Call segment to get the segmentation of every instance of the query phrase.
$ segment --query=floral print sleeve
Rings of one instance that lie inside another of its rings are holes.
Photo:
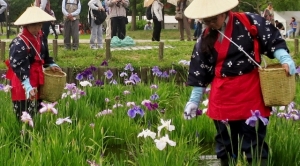
[[[285,41],[282,37],[278,29],[273,25],[272,25],[270,21],[268,21],[264,18],[256,14],[251,13],[247,13],[247,15],[250,20],[251,24],[255,25],[256,26],[258,31],[258,35],[257,37],[259,41],[260,45],[260,50],[261,54],[267,55],[269,58],[273,59],[274,57],[273,55],[275,50],[280,49],[284,49],[288,51],[289,52]]]
[[[18,37],[14,39],[10,45],[9,57],[10,65],[12,69],[17,76],[20,80],[22,83],[25,79],[29,78],[30,74],[29,75],[30,65],[29,56],[27,47],[23,41],[22,42],[21,38]]]
[[[214,61],[215,61],[213,57],[209,55],[202,54],[200,50],[200,42],[201,44],[200,38],[197,43],[196,43],[194,47],[193,54],[192,54],[189,68],[188,79],[187,84],[191,86],[206,87],[210,84],[214,76]]]

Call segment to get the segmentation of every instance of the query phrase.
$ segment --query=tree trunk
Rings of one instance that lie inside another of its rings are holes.
[[[132,18],[131,23],[131,30],[134,31],[136,30],[136,17],[137,13],[136,6],[136,0],[132,0],[132,3],[130,4],[132,12],[131,13]]]

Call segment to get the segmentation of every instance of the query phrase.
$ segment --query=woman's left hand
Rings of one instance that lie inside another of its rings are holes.
[[[285,70],[287,76],[290,76],[289,67],[290,66],[286,63],[285,63],[283,64],[282,65],[282,66]]]
[[[53,66],[49,68],[54,72],[59,72],[63,70],[59,67],[57,66]]]

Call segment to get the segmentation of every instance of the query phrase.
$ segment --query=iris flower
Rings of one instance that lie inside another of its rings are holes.
[[[158,67],[159,66],[154,66],[152,69],[153,75],[158,76],[162,75],[162,73]]]
[[[30,115],[31,114],[29,114],[25,111],[22,112],[21,120],[22,122],[30,124],[28,125],[32,127],[34,126],[33,121]]]
[[[58,118],[56,122],[57,125],[59,125],[65,122],[72,123],[71,119],[68,117],[64,118]]]
[[[57,114],[58,113],[57,109],[54,108],[54,107],[57,103],[58,102],[50,103],[45,103],[41,102],[42,107],[43,106],[39,111],[41,114],[45,112],[52,112],[53,114]]]
[[[111,79],[113,76],[113,74],[111,70],[107,70],[109,71],[104,72],[104,76],[105,75],[107,79]]]
[[[156,147],[160,150],[162,150],[166,147],[167,143],[171,146],[176,146],[176,142],[173,141],[168,138],[170,137],[166,134],[165,136],[160,138],[161,139],[156,139],[154,140],[156,144]]]
[[[150,99],[154,101],[155,100],[159,99],[159,97],[157,93],[154,93],[154,94],[150,96]]]
[[[158,136],[160,136],[160,131],[164,128],[165,128],[169,131],[171,131],[175,130],[175,126],[173,125],[171,125],[171,120],[164,121],[162,118],[161,121],[162,125],[158,127]]]
[[[248,125],[252,126],[250,127],[255,127],[257,120],[261,119],[260,120],[264,123],[262,124],[266,125],[268,124],[268,119],[263,117],[260,115],[260,111],[259,110],[255,110],[255,111],[254,113],[251,109],[252,116],[247,119],[245,123]]]
[[[81,81],[83,79],[83,75],[80,73],[78,74],[77,74],[75,79]]]
[[[157,103],[153,103],[149,102],[151,103],[145,103],[145,105],[149,111],[150,111],[154,110],[158,108],[158,104]]]
[[[141,80],[137,74],[138,73],[132,73],[129,79],[130,80],[135,82],[136,85],[138,83],[141,82]]]
[[[126,70],[134,71],[134,69],[130,63],[126,65],[124,69],[124,70],[128,71]]]
[[[129,109],[127,113],[130,118],[135,118],[136,114],[140,114],[141,118],[144,114],[144,111],[138,106],[134,106],[130,109]]]
[[[11,90],[12,86],[8,85],[5,85],[2,90],[5,92],[9,92]]]
[[[156,133],[151,131],[148,129],[144,130],[144,128],[142,132],[138,134],[138,137],[142,137],[142,135],[145,139],[148,135],[149,136],[153,139],[156,137]]]
[[[84,87],[89,86],[91,87],[93,85],[88,81],[82,81],[81,80],[80,85]]]
[[[96,113],[96,117],[98,117],[109,114],[112,114],[112,110],[108,109],[106,110],[104,110],[100,112],[97,114]]]
[[[158,86],[155,84],[153,84],[149,87],[152,89],[158,89]]]
[[[126,76],[127,77],[128,76],[127,73],[123,72],[121,74],[120,72],[120,77],[125,77]]]
[[[102,66],[108,66],[108,62],[105,60],[99,65]]]

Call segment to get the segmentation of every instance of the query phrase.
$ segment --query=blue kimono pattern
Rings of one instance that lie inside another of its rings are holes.
[[[194,47],[191,59],[187,84],[191,86],[197,86],[204,87],[208,86],[216,75],[215,67],[221,65],[221,77],[229,77],[242,75],[250,72],[257,67],[239,48],[232,43],[229,44],[229,47],[225,58],[223,59],[218,58],[218,52],[214,48],[211,54],[201,52],[200,47],[201,41],[201,37]],[[272,59],[274,58],[273,54],[275,50],[280,49],[284,49],[288,50],[285,40],[281,36],[279,30],[268,21],[262,17],[256,14],[250,13],[245,13],[251,24],[256,26],[258,31],[257,37],[259,42],[260,54],[263,54]],[[233,22],[232,20],[233,25],[228,25],[225,27],[232,26],[232,36],[227,36],[254,59],[254,45],[253,40],[249,32],[243,24],[233,14],[232,16]],[[223,38],[222,42],[229,39]]]

